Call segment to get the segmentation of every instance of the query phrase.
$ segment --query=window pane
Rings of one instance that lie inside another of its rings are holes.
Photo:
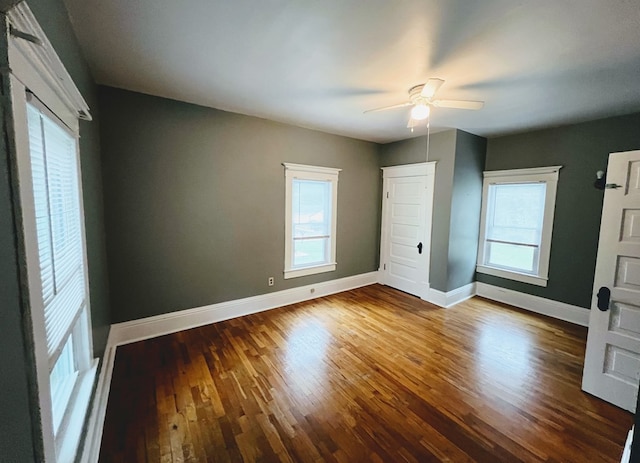
[[[511,269],[528,273],[535,273],[537,270],[537,248],[529,246],[525,246],[492,242],[486,242],[486,264],[496,267],[501,267],[507,269]]]
[[[544,212],[546,183],[526,183],[524,184],[497,184],[489,186],[489,200],[487,222],[487,233],[486,238],[492,240],[534,245],[539,246],[540,244]]]
[[[78,163],[75,137],[71,134],[56,120],[35,106],[28,104],[28,124],[36,219],[36,227],[42,284],[47,348],[51,369],[57,364],[57,359],[64,348],[73,324],[77,317],[86,298],[82,230],[78,176]]]
[[[331,182],[327,181],[318,181],[293,179],[292,204],[293,237],[329,236],[331,215],[330,204]]]
[[[52,403],[52,409],[54,428],[54,433],[58,429],[72,393],[77,373],[73,352],[73,337],[69,336],[60,355],[57,360],[50,374],[50,383]]]
[[[317,239],[294,240],[293,266],[295,267],[323,263],[328,261],[327,253],[328,249],[328,238],[321,238]]]

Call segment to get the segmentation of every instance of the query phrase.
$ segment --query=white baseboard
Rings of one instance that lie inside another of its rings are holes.
[[[263,311],[304,301],[373,284],[378,282],[378,271],[319,283],[246,298],[209,305],[116,324],[111,325],[110,342],[114,345],[121,345],[172,333]]]
[[[621,463],[630,463],[631,453],[631,447],[633,440],[634,427],[633,425],[631,429],[628,433],[624,448],[623,453],[621,460]]]
[[[474,282],[448,292],[444,292],[431,288],[429,294],[428,302],[430,302],[441,307],[448,308],[472,297],[476,294],[476,283]]]
[[[80,456],[78,460],[81,463],[96,463],[98,462],[109,394],[116,352],[116,346],[111,343],[112,331],[110,331],[104,356],[98,379],[89,417],[87,424],[87,430]]]
[[[483,297],[527,310],[586,327],[589,325],[589,311],[588,309],[532,295],[527,294],[480,282],[476,282],[476,295]]]

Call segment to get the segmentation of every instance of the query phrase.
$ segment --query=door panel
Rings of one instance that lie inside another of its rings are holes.
[[[433,193],[433,164],[427,170],[424,163],[413,169],[409,166],[401,166],[402,173],[385,170],[383,205],[383,221],[381,243],[381,282],[401,290],[424,298],[428,297],[428,275],[432,203]],[[417,247],[422,242],[422,253]]]
[[[635,410],[640,370],[640,151],[610,154],[608,167],[607,184],[611,186],[605,190],[591,311],[582,386],[584,390],[629,411]],[[597,307],[597,294],[603,286],[612,291],[610,301],[604,312]]]

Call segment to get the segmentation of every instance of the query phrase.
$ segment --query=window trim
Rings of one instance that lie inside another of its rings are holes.
[[[484,171],[480,232],[478,247],[478,258],[476,268],[476,272],[522,282],[534,285],[546,287],[548,283],[549,262],[554,218],[557,187],[559,172],[562,166],[545,167],[491,171]],[[538,271],[536,275],[490,266],[484,263],[487,226],[488,192],[491,184],[535,183],[539,182],[546,183],[545,203],[541,239],[539,251]]]
[[[285,246],[284,279],[287,279],[333,271],[337,268],[336,255],[337,209],[338,176],[342,169],[287,163],[283,163],[285,170]],[[292,192],[294,179],[325,181],[331,182],[331,218],[329,246],[329,262],[305,266],[293,267],[293,234],[292,211]]]
[[[10,35],[8,42],[9,67],[4,74],[10,79],[12,118],[15,135],[15,144],[10,155],[17,171],[15,187],[22,221],[20,253],[24,256],[24,274],[22,283],[26,290],[23,300],[23,309],[29,320],[31,333],[26,334],[33,344],[33,358],[35,365],[35,378],[30,384],[32,418],[36,425],[33,429],[33,436],[36,443],[36,458],[47,463],[67,461],[73,461],[80,450],[79,446],[90,402],[99,359],[92,359],[93,354],[84,209],[82,188],[81,165],[79,153],[79,119],[92,120],[87,105],[25,1],[8,11],[7,17],[12,27],[39,39],[40,44]],[[81,235],[86,296],[85,306],[76,322],[83,318],[83,335],[74,337],[74,354],[78,367],[78,378],[71,393],[72,399],[66,408],[58,432],[54,433],[50,387],[50,368],[45,336],[44,311],[41,276],[39,270],[39,254],[36,227],[27,117],[27,90],[36,96],[73,135],[76,140],[76,152]],[[78,349],[82,349],[84,355],[78,355]]]

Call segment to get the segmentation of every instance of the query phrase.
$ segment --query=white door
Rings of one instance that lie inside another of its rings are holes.
[[[381,261],[380,266],[382,283],[417,296],[427,300],[429,289],[429,271],[432,211],[435,163],[425,163],[383,168],[383,209],[381,245]]]
[[[640,151],[610,154],[609,160],[598,250],[582,386],[583,390],[629,411],[634,411],[640,375]]]

